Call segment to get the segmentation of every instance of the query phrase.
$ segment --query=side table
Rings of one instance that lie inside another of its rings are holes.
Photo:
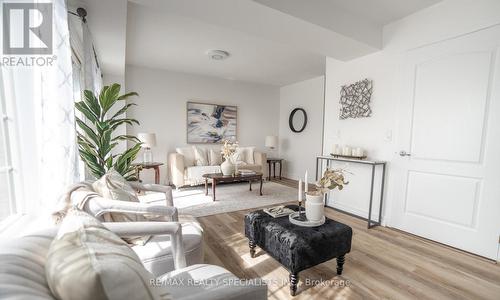
[[[136,176],[139,181],[139,174],[142,169],[154,169],[155,173],[155,184],[159,184],[160,182],[160,172],[159,167],[163,165],[163,163],[159,162],[153,162],[149,163],[136,163],[132,165],[137,166],[136,171]]]
[[[279,166],[279,178],[281,181],[282,177],[282,167],[283,159],[279,158],[269,158],[267,159],[268,167],[268,180],[271,180],[271,164],[273,168],[273,178],[276,178],[276,165],[278,162]]]

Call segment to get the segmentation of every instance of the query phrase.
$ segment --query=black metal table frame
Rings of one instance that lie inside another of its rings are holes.
[[[384,189],[386,166],[386,162],[378,161],[367,161],[354,159],[350,159],[336,158],[332,156],[318,156],[316,159],[316,180],[320,179],[319,178],[319,173],[320,161],[325,160],[327,165],[327,169],[330,165],[330,161],[336,161],[369,165],[372,167],[371,172],[370,197],[368,215],[368,219],[343,210],[326,205],[330,193],[325,194],[325,205],[331,208],[341,212],[367,221],[367,228],[369,229],[373,227],[381,225],[382,217],[382,212],[384,193]],[[380,201],[378,218],[378,222],[371,219],[373,202],[375,170],[377,166],[382,166],[382,175],[381,182]],[[321,173],[323,173],[323,164],[321,164]]]

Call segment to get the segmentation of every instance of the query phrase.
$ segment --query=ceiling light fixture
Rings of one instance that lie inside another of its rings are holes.
[[[230,55],[230,53],[226,51],[222,50],[209,50],[205,53],[209,56],[210,59],[215,60],[223,60],[229,57]]]

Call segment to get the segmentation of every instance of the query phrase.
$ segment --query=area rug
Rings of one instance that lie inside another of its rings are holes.
[[[205,197],[205,191],[204,186],[185,188],[173,191],[174,201],[174,206],[178,208],[180,214],[189,214],[198,217],[223,213],[266,206],[270,206],[292,201],[297,199],[297,189],[272,182],[265,182],[263,186],[263,196],[259,196],[259,183],[252,184],[253,191],[249,191],[249,187],[248,183],[239,183],[223,184],[217,185],[216,192],[216,202],[213,201],[211,195],[211,186],[209,186],[209,195]]]

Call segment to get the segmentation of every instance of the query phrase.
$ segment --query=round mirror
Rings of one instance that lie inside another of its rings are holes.
[[[290,113],[289,120],[289,126],[292,131],[298,133],[302,132],[305,128],[307,124],[307,115],[304,109],[300,108],[296,108]]]

